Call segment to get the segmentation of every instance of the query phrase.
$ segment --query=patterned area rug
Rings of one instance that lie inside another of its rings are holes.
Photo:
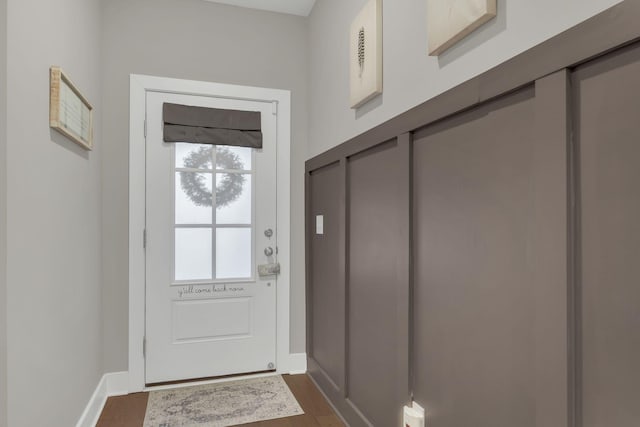
[[[305,414],[280,375],[253,379],[236,381],[150,392],[144,423],[144,427],[182,427],[191,426],[222,427]]]

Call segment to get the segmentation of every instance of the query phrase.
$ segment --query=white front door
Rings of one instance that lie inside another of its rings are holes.
[[[146,148],[146,261],[145,380],[146,384],[272,370],[276,370],[276,276],[258,277],[257,264],[276,263],[276,117],[271,103],[170,93],[148,92],[146,106],[147,127]],[[186,105],[262,112],[263,149],[162,142],[162,107],[164,102]]]

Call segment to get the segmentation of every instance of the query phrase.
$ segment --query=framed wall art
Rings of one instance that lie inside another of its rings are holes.
[[[382,92],[382,0],[369,0],[351,24],[350,31],[350,100],[351,108],[357,108]]]
[[[497,0],[427,0],[427,23],[429,55],[436,56],[448,49],[478,28],[496,16],[497,10]]]
[[[60,67],[54,66],[50,68],[50,127],[64,135],[87,150],[91,150],[93,145],[93,108],[86,98],[71,81],[68,76],[64,73]]]

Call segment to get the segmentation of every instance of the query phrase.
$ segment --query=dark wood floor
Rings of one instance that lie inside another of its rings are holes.
[[[310,379],[305,375],[283,375],[284,379],[304,411],[304,415],[280,419],[243,424],[243,427],[345,427]],[[124,396],[109,397],[96,427],[142,427],[149,393],[136,393]]]

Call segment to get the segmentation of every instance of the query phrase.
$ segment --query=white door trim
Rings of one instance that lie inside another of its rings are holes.
[[[146,93],[152,91],[230,98],[255,101],[272,102],[277,113],[277,204],[278,258],[282,267],[277,286],[277,315],[276,337],[277,373],[288,373],[300,369],[296,356],[290,353],[290,168],[291,120],[291,91],[148,76],[131,74],[130,79],[130,133],[129,164],[129,382],[130,392],[144,391],[145,387],[143,344],[145,329],[145,254],[143,246],[143,232],[145,228],[145,133]]]

